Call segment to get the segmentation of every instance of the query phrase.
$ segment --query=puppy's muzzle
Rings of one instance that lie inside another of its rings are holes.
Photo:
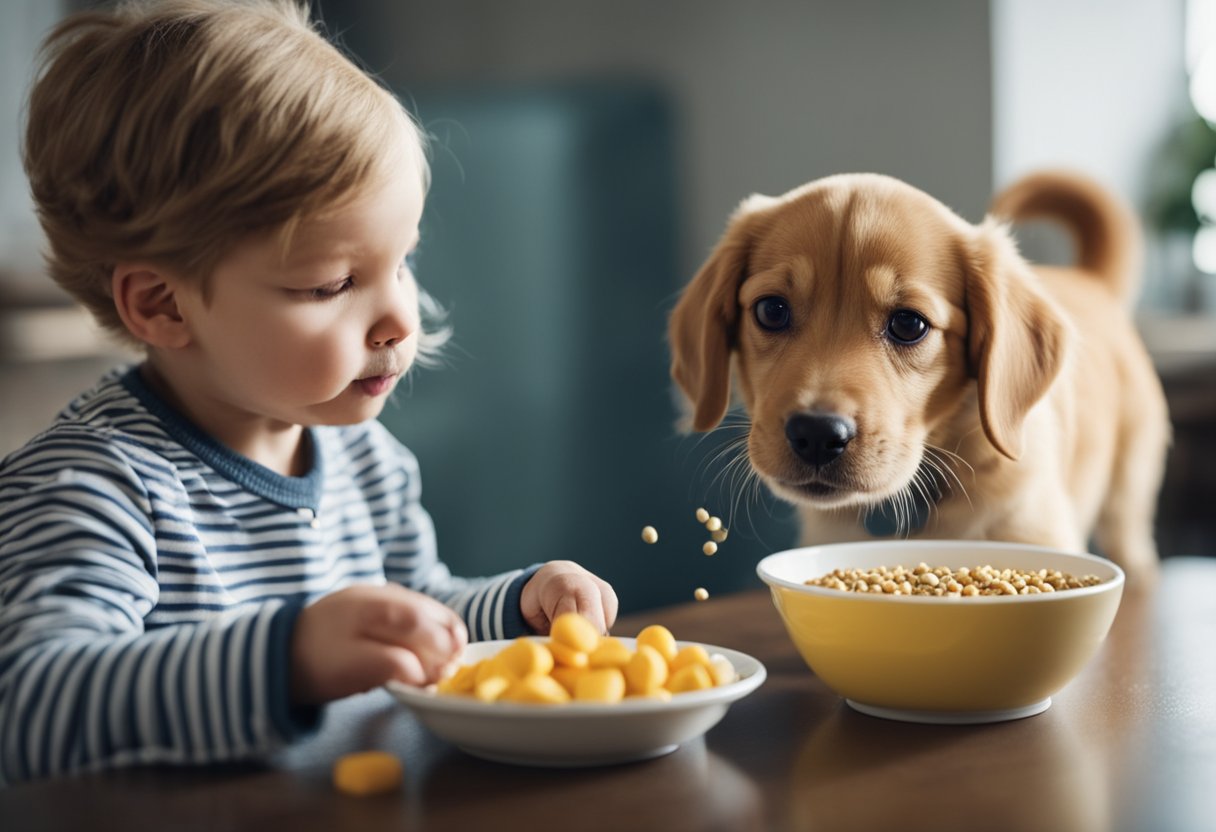
[[[788,419],[785,426],[785,433],[790,446],[796,455],[805,462],[818,468],[824,467],[839,458],[845,451],[849,443],[856,435],[856,425],[850,420],[837,415],[825,413],[796,413]]]

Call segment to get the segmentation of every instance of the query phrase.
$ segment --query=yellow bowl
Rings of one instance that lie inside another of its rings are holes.
[[[1021,718],[1047,710],[1051,697],[1075,676],[1100,648],[1117,611],[1124,584],[1124,572],[1106,559],[1022,544],[1001,542],[901,540],[811,546],[772,554],[758,563],[757,573],[768,586],[790,637],[813,673],[857,710],[877,716],[920,722],[969,723]],[[1028,570],[1055,569],[1077,576],[1096,575],[1102,582],[1089,587],[1044,594],[955,598],[866,594],[805,585],[805,581],[841,568],[913,567],[922,561],[934,567],[990,566]]]

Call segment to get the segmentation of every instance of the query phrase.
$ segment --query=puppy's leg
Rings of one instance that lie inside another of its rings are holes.
[[[1153,525],[1157,498],[1163,478],[1168,437],[1168,423],[1163,413],[1161,419],[1144,419],[1129,427],[1121,449],[1115,460],[1110,485],[1101,507],[1094,534],[1095,540],[1101,551],[1126,570],[1130,581],[1151,580],[1159,565],[1157,548],[1153,536]]]

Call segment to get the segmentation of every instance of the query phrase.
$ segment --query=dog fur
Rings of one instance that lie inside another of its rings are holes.
[[[860,516],[882,502],[904,507],[934,479],[942,490],[922,528],[901,530],[908,537],[1017,541],[1087,552],[1090,539],[1134,579],[1157,570],[1153,522],[1170,434],[1162,387],[1128,313],[1139,281],[1139,228],[1129,209],[1093,181],[1074,173],[1044,171],[1019,180],[996,197],[986,220],[973,226],[923,192],[888,176],[851,173],[820,179],[775,198],[755,195],[742,202],[708,260],[685,288],[670,318],[671,373],[692,405],[691,428],[707,432],[721,423],[731,403],[732,378],[748,418],[747,452],[752,470],[776,495],[799,506],[803,544],[867,539]],[[1075,267],[1032,266],[1020,256],[1005,224],[1033,218],[1057,219],[1073,234],[1077,253]],[[788,421],[797,414],[828,414],[856,427],[838,459],[818,465],[799,457],[786,433]],[[913,310],[929,324],[926,336],[912,346],[893,339],[886,328],[895,310]],[[784,301],[789,325],[777,332],[758,324],[757,305],[773,311],[772,297]]]

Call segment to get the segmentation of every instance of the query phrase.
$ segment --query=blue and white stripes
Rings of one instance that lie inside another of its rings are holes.
[[[377,423],[309,430],[315,464],[307,477],[284,478],[222,447],[180,419],[131,372],[111,374],[69,406],[50,429],[0,463],[0,783],[98,767],[139,763],[201,763],[262,755],[315,726],[319,712],[290,707],[288,661],[291,632],[300,607],[327,593],[358,583],[400,582],[449,604],[466,620],[472,640],[511,637],[528,631],[519,611],[520,591],[531,570],[478,579],[455,578],[437,558],[433,525],[421,505],[416,459]]]

